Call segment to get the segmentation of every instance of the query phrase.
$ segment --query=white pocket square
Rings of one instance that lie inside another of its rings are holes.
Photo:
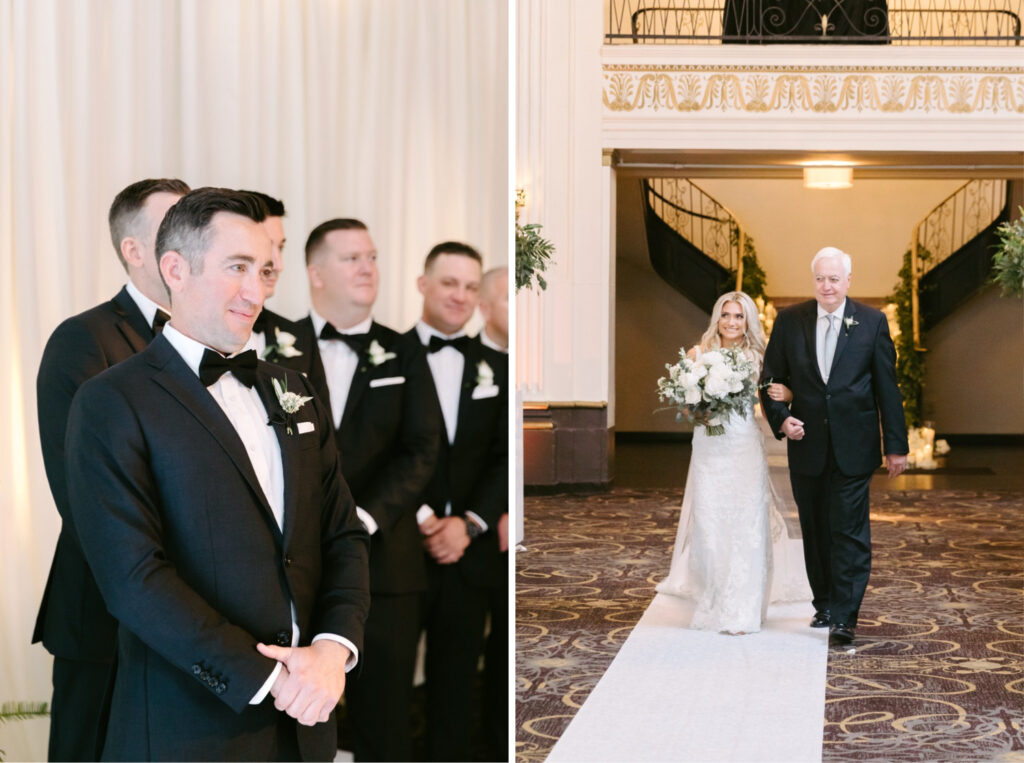
[[[315,431],[315,426],[314,422],[310,421],[301,421],[297,423],[297,430],[299,434],[309,433]]]
[[[472,395],[472,399],[475,400],[490,398],[498,395],[501,389],[496,385],[492,385],[486,386],[478,386],[473,389]]]
[[[370,380],[369,387],[371,388],[394,385],[405,383],[405,376],[395,376],[393,377],[387,377]]]

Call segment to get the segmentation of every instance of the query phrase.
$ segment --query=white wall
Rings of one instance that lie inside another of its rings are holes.
[[[965,181],[953,180],[855,180],[852,188],[843,190],[813,190],[803,188],[801,179],[755,180],[703,178],[695,182],[734,213],[754,240],[760,262],[767,275],[766,291],[771,296],[811,296],[812,287],[809,264],[816,251],[825,246],[836,246],[850,254],[854,261],[850,297],[883,297],[892,292],[915,224]]]

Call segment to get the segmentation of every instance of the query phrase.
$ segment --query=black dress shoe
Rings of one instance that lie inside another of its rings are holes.
[[[829,635],[830,644],[835,645],[844,646],[853,642],[855,635],[853,626],[841,623],[835,623],[830,626]]]
[[[817,628],[827,627],[830,623],[830,613],[826,610],[824,611],[816,612],[810,623],[810,627]]]

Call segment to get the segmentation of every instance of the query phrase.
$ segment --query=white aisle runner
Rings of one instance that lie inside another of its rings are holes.
[[[737,636],[685,629],[692,615],[693,603],[658,593],[608,669],[551,752],[547,761],[778,761],[788,763],[821,760],[828,630],[807,627],[814,610],[809,603],[771,605],[761,633]]]

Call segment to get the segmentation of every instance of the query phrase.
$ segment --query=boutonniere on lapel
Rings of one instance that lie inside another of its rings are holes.
[[[283,384],[273,377],[272,383],[280,408],[269,417],[268,424],[285,424],[287,434],[292,435],[294,414],[298,412],[304,404],[313,399],[311,396],[303,396],[287,390],[287,380]]]
[[[375,339],[371,341],[367,351],[368,359],[371,365],[375,367],[389,360],[397,357],[395,353],[386,351],[384,347]]]
[[[500,390],[494,383],[494,372],[486,361],[482,360],[477,365],[476,386],[471,394],[473,400],[496,396]]]
[[[275,343],[267,345],[261,357],[262,359],[267,360],[273,355],[285,358],[300,357],[303,353],[294,347],[296,337],[292,334],[281,330],[276,326],[274,327],[275,337]]]
[[[849,336],[851,329],[860,323],[851,316],[846,316],[843,320],[845,327],[845,334]]]

